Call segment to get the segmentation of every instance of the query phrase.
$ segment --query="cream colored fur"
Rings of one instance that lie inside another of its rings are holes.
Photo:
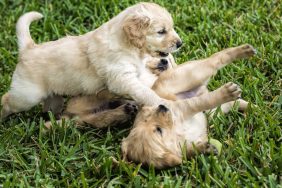
[[[180,164],[184,155],[190,157],[197,152],[205,153],[218,152],[213,145],[209,145],[207,131],[208,121],[203,111],[211,111],[211,117],[214,117],[214,112],[216,107],[220,106],[223,113],[227,113],[234,105],[236,101],[240,110],[244,111],[247,107],[249,103],[242,99],[238,99],[241,93],[240,88],[235,84],[229,83],[212,92],[207,91],[206,85],[210,77],[216,74],[217,70],[229,64],[233,61],[239,58],[246,58],[252,56],[255,52],[254,48],[249,45],[244,45],[227,49],[217,53],[206,59],[184,63],[178,66],[174,62],[172,56],[167,59],[169,63],[166,71],[160,72],[157,70],[160,59],[150,58],[144,59],[148,69],[147,81],[144,77],[144,82],[154,82],[152,86],[157,93],[164,98],[176,100],[165,105],[144,106],[138,114],[135,120],[133,128],[130,132],[129,136],[122,141],[122,150],[124,159],[145,164],[152,164],[157,168],[163,168]],[[68,119],[73,117],[78,126],[93,126],[99,128],[116,125],[129,119],[132,117],[132,104],[130,109],[124,107],[128,105],[115,95],[113,95],[106,90],[104,90],[95,95],[74,97],[68,103],[64,118]],[[113,100],[121,100],[120,106],[113,109],[108,108],[101,111],[92,110],[99,108],[102,104]],[[194,96],[187,97],[187,91],[194,94]],[[51,122],[47,122],[46,127],[51,128]],[[166,110],[162,109],[169,108]]]

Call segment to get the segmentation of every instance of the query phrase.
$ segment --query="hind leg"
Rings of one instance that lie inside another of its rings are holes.
[[[93,127],[99,128],[103,128],[116,125],[127,121],[132,118],[136,114],[138,109],[134,102],[132,103],[122,104],[122,105],[114,109],[109,109],[98,113],[94,113],[82,114],[77,117],[76,122],[82,126],[86,124],[90,125]]]
[[[121,105],[114,109],[107,109],[101,112],[93,113],[95,112],[90,112],[79,114],[73,114],[65,111],[65,115],[59,120],[57,120],[57,123],[60,124],[62,123],[62,119],[72,119],[76,122],[77,126],[78,127],[82,128],[87,126],[88,125],[95,128],[103,128],[123,123],[129,120],[133,117],[134,117],[137,112],[138,108],[135,104],[134,102],[130,103],[122,104]],[[45,123],[45,127],[48,129],[52,128],[52,123],[53,122],[49,121]]]
[[[12,85],[12,89],[7,93],[3,95],[1,102],[2,106],[1,115],[1,119],[3,119],[8,116],[14,113],[18,113],[19,112],[28,110],[39,103],[45,98],[46,98],[47,94],[44,90],[37,85],[36,84],[28,83],[22,83],[17,85],[19,86],[17,87],[13,87]]]
[[[241,111],[245,111],[247,109],[248,103],[248,102],[242,99],[237,99],[239,100],[229,102],[224,104],[222,104],[220,108],[221,108],[223,113],[228,113],[235,105],[235,103],[238,103],[238,110]]]
[[[224,114],[227,114],[235,105],[236,102],[238,105],[238,110],[244,112],[247,108],[249,103],[246,101],[242,99],[237,99],[237,100],[225,103],[219,106],[221,110]],[[208,111],[209,115],[210,113],[209,117],[212,118],[214,117],[215,113],[217,108],[215,108]]]

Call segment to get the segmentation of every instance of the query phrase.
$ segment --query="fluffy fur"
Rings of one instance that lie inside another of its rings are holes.
[[[36,12],[31,12],[23,15],[19,20],[17,24],[17,35],[19,43],[19,62],[14,72],[10,90],[2,98],[2,106],[1,117],[3,118],[11,114],[29,109],[40,102],[50,97],[45,103],[46,109],[53,109],[52,95],[69,95],[73,96],[81,94],[86,95],[95,94],[105,87],[113,93],[124,96],[129,96],[139,104],[154,105],[163,102],[163,99],[158,96],[147,84],[139,80],[147,70],[142,60],[147,56],[155,57],[158,56],[165,56],[174,51],[181,46],[181,40],[173,28],[173,21],[170,14],[163,8],[156,4],[152,3],[140,3],[128,8],[109,21],[93,31],[80,36],[70,36],[54,41],[48,42],[41,44],[35,44],[30,36],[28,27],[31,22],[42,17],[42,15]]]

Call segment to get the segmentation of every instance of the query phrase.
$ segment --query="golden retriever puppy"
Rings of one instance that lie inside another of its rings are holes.
[[[173,96],[181,99],[165,104],[161,104],[154,106],[144,106],[139,112],[135,120],[133,128],[127,138],[124,138],[122,142],[122,151],[124,159],[129,161],[140,162],[147,165],[151,164],[160,169],[181,164],[183,155],[189,157],[198,152],[203,153],[217,152],[215,147],[208,143],[207,126],[207,119],[202,111],[210,110],[218,106],[222,105],[223,111],[228,112],[236,100],[238,101],[240,110],[244,110],[247,107],[248,103],[242,99],[237,100],[241,93],[240,87],[233,83],[228,83],[214,91],[208,92],[205,86],[210,77],[215,74],[217,70],[239,58],[244,58],[252,56],[255,52],[254,48],[249,45],[243,45],[241,46],[227,49],[217,53],[206,59],[191,62],[182,64],[173,69],[169,69],[161,74],[152,88],[162,97]]]
[[[63,105],[57,105],[63,98],[56,97],[56,102],[52,102],[52,96],[68,95],[71,96],[95,94],[102,89],[106,88],[111,92],[120,95],[129,96],[138,103],[148,105],[152,105],[164,103],[164,99],[160,98],[151,88],[153,81],[143,82],[139,79],[146,77],[148,71],[143,62],[144,58],[166,56],[170,53],[175,51],[183,44],[173,27],[173,21],[171,15],[162,7],[153,3],[139,3],[126,9],[110,20],[95,30],[80,36],[70,36],[54,41],[48,42],[41,44],[35,44],[30,35],[29,26],[32,21],[42,18],[42,14],[35,12],[30,12],[25,14],[19,19],[16,27],[19,49],[19,62],[14,72],[10,90],[3,96],[1,101],[2,105],[1,117],[4,118],[13,113],[24,111],[45,100],[45,109],[54,109],[56,112]]]

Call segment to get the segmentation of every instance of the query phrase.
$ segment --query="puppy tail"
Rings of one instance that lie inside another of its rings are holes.
[[[22,50],[30,46],[34,45],[34,41],[32,39],[30,35],[29,27],[32,21],[40,19],[44,16],[43,15],[37,12],[33,11],[34,12],[29,12],[21,16],[18,21],[16,26],[16,30],[18,41],[19,50]]]

